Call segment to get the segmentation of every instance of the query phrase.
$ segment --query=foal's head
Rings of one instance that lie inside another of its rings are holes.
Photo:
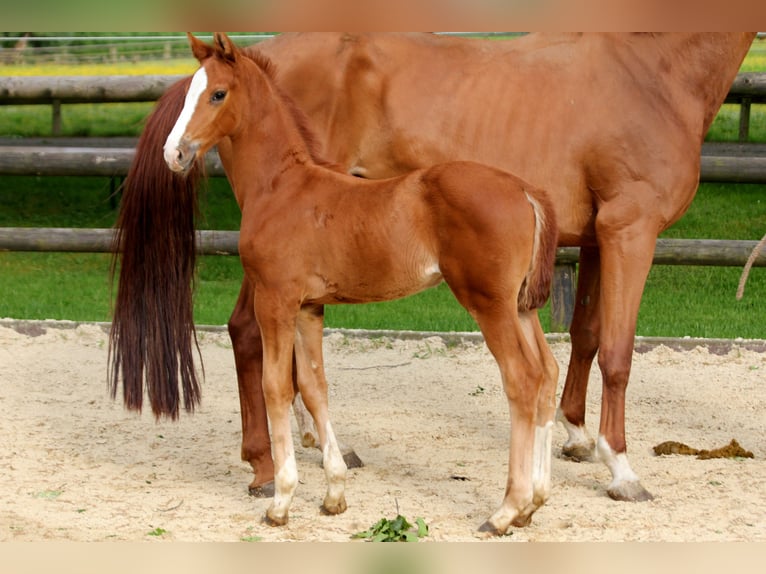
[[[213,45],[208,45],[189,34],[189,38],[193,54],[200,63],[200,67],[193,77],[186,96],[183,109],[164,146],[164,158],[171,170],[179,172],[186,172],[197,158],[202,158],[207,151],[224,137],[235,135],[245,115],[243,111],[247,110],[246,89],[238,89],[241,85],[241,73],[243,68],[254,62],[241,52],[225,34],[215,33]]]

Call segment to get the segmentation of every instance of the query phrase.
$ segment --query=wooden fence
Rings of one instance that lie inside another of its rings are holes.
[[[116,75],[112,76],[12,76],[0,78],[0,105],[46,104],[52,106],[52,135],[59,135],[61,122],[62,104],[94,103],[136,102],[155,101],[173,83],[185,76],[179,75],[147,75],[143,76]],[[740,105],[740,118],[739,135],[741,141],[746,141],[749,133],[750,112],[752,103],[766,103],[766,73],[741,73],[735,78],[725,102]]]
[[[127,173],[134,154],[134,139],[60,138],[0,141],[0,175],[93,176],[121,177]],[[60,128],[62,104],[154,101],[180,76],[78,76],[74,77],[0,77],[0,104],[52,105],[53,134]],[[766,103],[766,73],[738,74],[726,100],[740,105],[740,143],[704,144],[701,160],[701,181],[766,183],[766,145],[746,143],[749,131],[751,104]],[[107,252],[111,250],[113,235],[112,229],[70,229],[0,228],[0,251],[54,251]],[[657,243],[654,264],[683,265],[743,266],[758,241],[680,240],[660,239]],[[565,331],[568,327],[573,309],[578,248],[559,248],[557,256],[557,267],[552,298],[552,331]],[[205,254],[236,255],[238,231],[200,231],[199,236],[200,253]],[[225,174],[215,153],[207,157],[209,175],[221,177]],[[755,262],[755,266],[766,266],[766,253],[762,253]]]

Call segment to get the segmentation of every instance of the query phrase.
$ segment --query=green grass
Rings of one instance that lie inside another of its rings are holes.
[[[639,334],[651,336],[673,336],[766,338],[766,325],[760,319],[766,312],[766,268],[755,268],[751,271],[743,299],[737,302],[735,295],[741,272],[741,268],[664,266],[656,265],[651,269],[640,310],[637,330]],[[668,238],[734,239],[759,239],[766,231],[766,186],[751,184],[702,184],[692,205],[683,218],[661,236]]]
[[[739,136],[739,128],[740,106],[737,104],[724,104],[721,108],[713,123],[710,128],[706,137],[706,141],[737,141]],[[766,105],[762,104],[751,104],[748,142],[766,142]]]
[[[138,136],[141,132],[144,120],[152,108],[152,103],[111,103],[107,104],[72,104],[62,106],[61,125],[61,136],[84,137]],[[0,137],[43,137],[50,136],[52,131],[52,117],[51,108],[44,106],[3,106],[0,110]]]

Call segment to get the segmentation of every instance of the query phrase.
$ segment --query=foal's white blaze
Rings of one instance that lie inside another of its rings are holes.
[[[612,475],[613,479],[609,488],[612,489],[629,482],[638,482],[639,478],[632,470],[629,464],[627,456],[625,453],[616,454],[608,443],[606,439],[603,435],[599,435],[597,446],[600,457],[608,467]]]
[[[164,147],[164,157],[166,162],[171,169],[175,171],[183,170],[177,160],[177,149],[181,139],[185,132],[188,124],[192,117],[198,103],[207,86],[208,80],[204,68],[200,68],[194,75],[190,84],[185,100],[184,106],[173,128],[167,138]]]

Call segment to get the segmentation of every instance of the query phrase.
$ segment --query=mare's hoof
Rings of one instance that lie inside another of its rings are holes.
[[[365,466],[354,450],[350,450],[343,454],[343,459],[348,469],[356,468],[360,468]]]
[[[608,495],[614,500],[632,502],[640,502],[649,501],[654,499],[653,495],[646,490],[640,483],[639,481],[630,481],[628,482],[624,482],[616,486],[610,486],[607,490]]]
[[[273,480],[271,481],[260,485],[250,484],[248,490],[250,495],[257,498],[270,498],[274,496],[275,490],[275,484]]]
[[[577,462],[592,462],[596,461],[595,448],[593,444],[589,445],[576,444],[571,446],[564,445],[561,452],[562,458]]]

